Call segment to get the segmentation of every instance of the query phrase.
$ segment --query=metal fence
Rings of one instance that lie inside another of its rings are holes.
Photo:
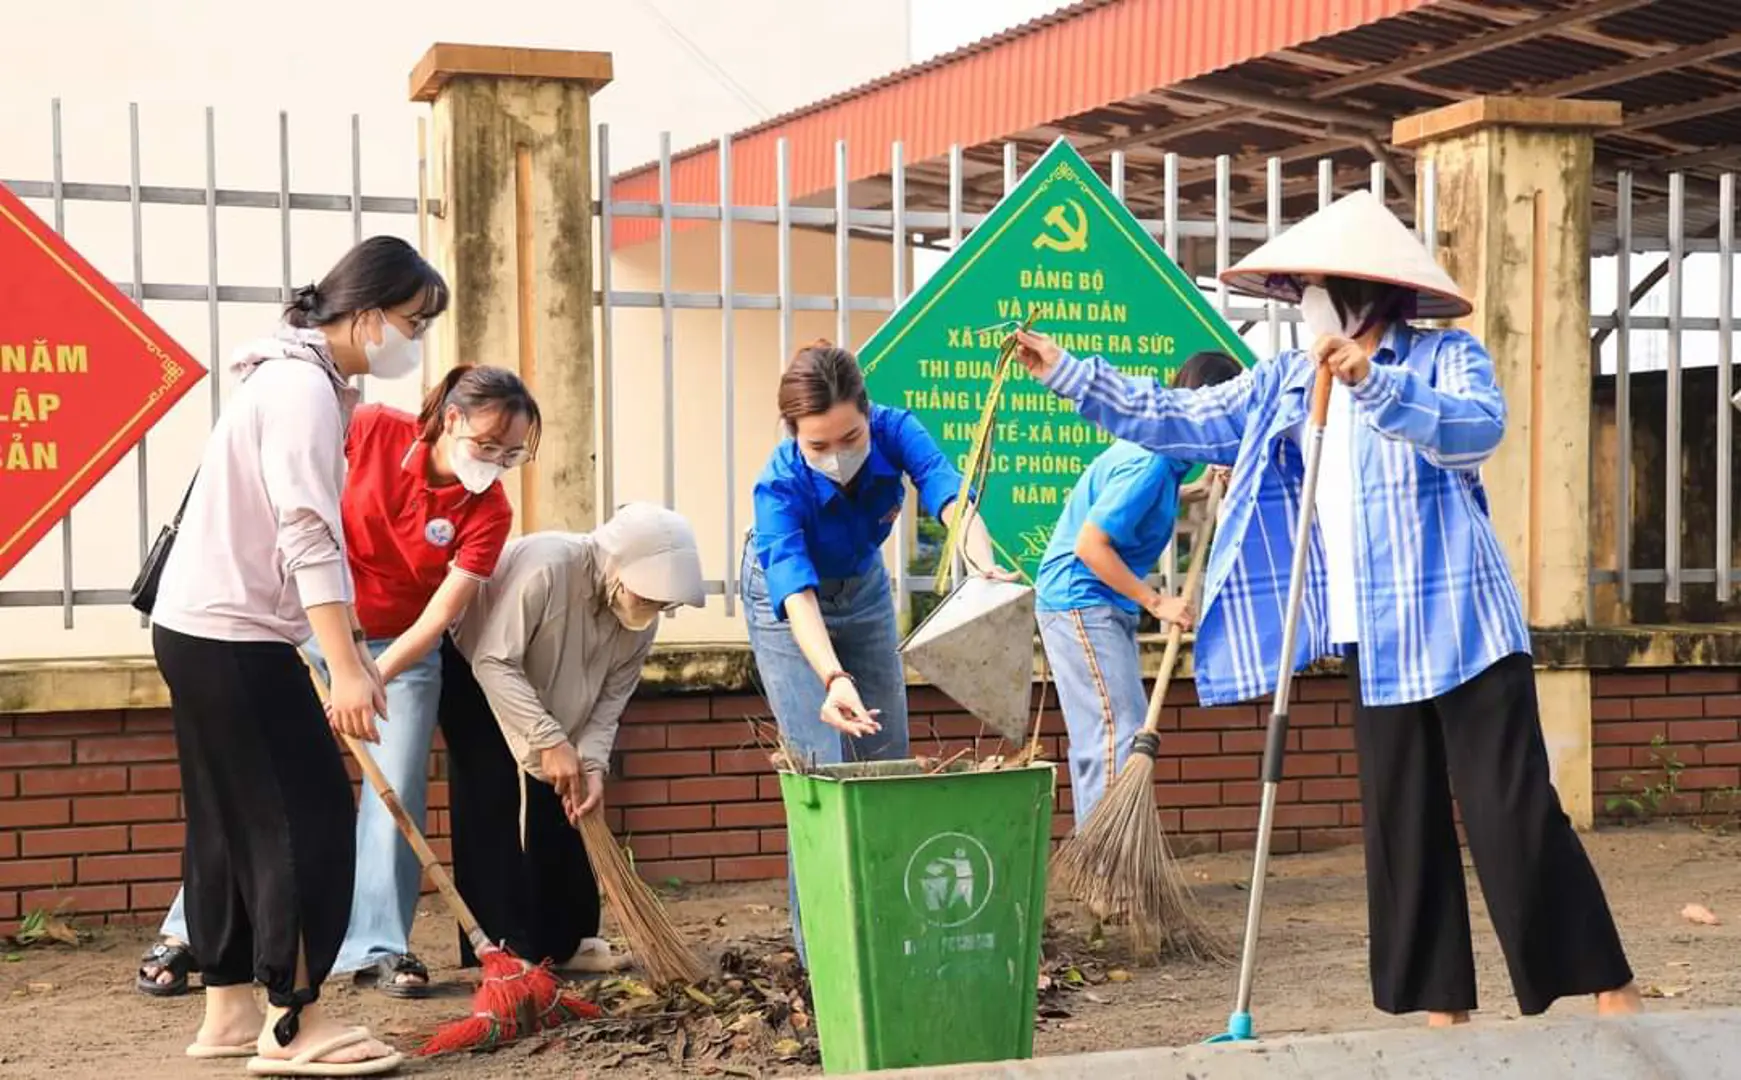
[[[851,206],[846,142],[836,144],[833,206],[801,205],[790,186],[790,149],[784,139],[777,144],[777,195],[771,206],[732,204],[732,140],[717,142],[721,198],[708,205],[673,201],[671,138],[661,137],[658,201],[601,200],[595,205],[602,252],[610,253],[616,224],[637,218],[658,221],[659,290],[616,289],[608,254],[597,263],[598,347],[601,396],[601,506],[615,505],[614,387],[617,364],[613,314],[638,309],[659,312],[664,501],[682,510],[684,485],[717,483],[735,493],[761,463],[737,462],[735,422],[738,361],[734,320],[742,312],[777,313],[780,357],[791,356],[796,312],[833,312],[839,341],[850,342],[852,312],[891,313],[913,290],[907,260],[916,234],[944,252],[958,245],[986,216],[964,210],[964,156],[959,147],[949,153],[947,210],[909,208],[907,198],[908,163],[899,142],[889,147],[891,206],[873,209]],[[1629,602],[1634,586],[1662,584],[1668,604],[1679,603],[1684,585],[1714,583],[1719,601],[1729,600],[1738,572],[1731,559],[1732,393],[1734,256],[1734,176],[1721,176],[1715,228],[1688,236],[1686,177],[1668,176],[1666,232],[1648,237],[1633,230],[1634,175],[1621,173],[1612,212],[1609,246],[1617,305],[1592,317],[1593,355],[1613,351],[1615,428],[1622,443],[1613,483],[1594,498],[1618,510],[1611,547],[1592,540],[1592,584],[1615,584]],[[1,180],[23,197],[48,201],[58,230],[69,202],[127,203],[131,210],[132,277],[118,284],[132,299],[204,304],[208,311],[210,358],[219,354],[219,304],[279,305],[290,295],[293,224],[299,214],[350,214],[354,239],[362,238],[364,212],[415,216],[420,242],[434,202],[424,196],[423,127],[418,129],[419,193],[399,196],[364,194],[360,120],[351,117],[351,191],[313,194],[291,191],[289,115],[279,113],[279,184],[275,191],[219,187],[212,109],[205,113],[205,187],[149,186],[140,175],[138,108],[129,110],[131,174],[127,183],[82,183],[63,176],[59,101],[53,109],[53,168],[49,179]],[[1688,567],[1683,556],[1683,341],[1686,333],[1716,331],[1715,462],[1715,523],[1713,566]],[[722,315],[718,351],[723,443],[720,462],[698,462],[709,474],[680,473],[675,451],[677,340],[675,312],[712,309]],[[1635,468],[1631,448],[1641,420],[1632,409],[1637,343],[1653,333],[1666,341],[1666,405],[1663,413],[1665,558],[1662,566],[1633,566]],[[1284,163],[1272,158],[1264,174],[1265,220],[1235,220],[1230,157],[1216,159],[1213,217],[1185,218],[1179,198],[1180,159],[1167,155],[1161,216],[1141,223],[1177,259],[1184,239],[1213,242],[1215,271],[1229,266],[1235,246],[1260,241],[1283,230]],[[142,207],[153,204],[205,207],[205,282],[144,281]],[[218,280],[220,207],[248,208],[278,214],[282,272],[278,283],[226,284]],[[59,606],[70,629],[77,606],[126,604],[125,583],[77,581],[70,520],[59,527],[62,563],[59,589],[0,590],[0,608]],[[1285,305],[1237,300],[1217,281],[1199,279],[1199,287],[1261,355],[1278,351],[1297,313]],[[681,292],[674,287],[673,236],[681,222],[712,222],[719,228],[718,290]],[[775,293],[740,292],[733,277],[734,226],[773,226],[777,239],[777,285]],[[833,234],[835,288],[829,293],[806,291],[791,248],[798,229]],[[852,289],[849,245],[856,236],[889,241],[892,287],[885,296]],[[717,537],[724,576],[707,583],[732,613],[737,587],[735,553],[743,528],[728,497]],[[1704,315],[1685,310],[1688,255],[1716,254],[1717,311]],[[912,500],[896,534],[897,585],[903,609],[914,590],[930,587],[930,579],[911,573]],[[151,464],[147,441],[134,452],[137,499],[136,541],[142,558],[154,531],[147,493]],[[1097,164],[1115,195],[1125,198],[1125,156],[1120,152]],[[1339,194],[1334,162],[1315,163],[1319,206]],[[596,140],[598,177],[610,177],[614,166],[609,126],[600,126]],[[1422,223],[1436,220],[1437,186],[1430,168],[1421,178]],[[1666,314],[1635,315],[1633,306],[1666,282]],[[1002,155],[1005,192],[1019,181],[1018,147],[1009,144]],[[1662,265],[1634,280],[1632,258],[1649,252],[1663,256]],[[1387,182],[1383,163],[1372,162],[1368,183],[1382,196]],[[209,384],[214,418],[220,405],[217,378]],[[1166,558],[1160,576],[1168,585],[1174,560]],[[1428,246],[1436,244],[1438,229],[1421,229]]]
[[[18,197],[49,201],[53,228],[64,234],[69,203],[126,203],[131,211],[131,276],[114,284],[136,303],[166,301],[205,304],[208,324],[207,363],[212,367],[220,355],[219,313],[222,303],[282,306],[292,295],[293,222],[300,214],[350,214],[352,243],[362,240],[364,212],[415,216],[421,243],[425,215],[440,208],[427,206],[421,195],[386,196],[363,193],[361,120],[354,114],[349,121],[351,191],[347,193],[307,193],[291,191],[290,119],[287,112],[278,113],[278,189],[253,190],[219,187],[215,111],[208,106],[204,117],[205,183],[203,188],[147,185],[142,178],[139,105],[128,105],[129,179],[127,183],[83,183],[65,178],[61,101],[51,101],[52,166],[49,179],[1,179]],[[207,274],[204,283],[145,281],[144,209],[148,205],[204,207]],[[223,284],[219,279],[219,209],[229,207],[276,212],[279,220],[281,279],[277,284]],[[62,607],[64,628],[73,629],[75,607],[90,605],[126,605],[129,599],[125,580],[93,587],[77,581],[71,516],[60,522],[61,588],[42,590],[0,590],[0,607]],[[138,555],[142,563],[155,532],[148,497],[151,460],[148,435],[135,449]],[[215,370],[208,382],[213,423],[221,408],[221,384]],[[423,125],[418,122],[419,178],[423,177]]]

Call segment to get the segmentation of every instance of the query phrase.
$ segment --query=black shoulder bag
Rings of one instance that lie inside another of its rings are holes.
[[[129,591],[131,605],[142,614],[149,616],[154,608],[161,576],[171,551],[190,497],[198,476],[197,470],[171,522],[161,529]]]

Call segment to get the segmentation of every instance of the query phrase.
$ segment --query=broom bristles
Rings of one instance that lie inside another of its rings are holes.
[[[1208,923],[1171,853],[1155,802],[1153,787],[1155,760],[1138,750],[1131,753],[1121,771],[1081,828],[1061,845],[1053,861],[1053,876],[1065,889],[1085,902],[1098,918],[1121,914],[1128,918],[1133,950],[1143,959],[1153,959],[1166,944],[1199,961],[1227,963],[1232,953],[1222,937]]]
[[[705,969],[671,922],[656,894],[634,872],[599,813],[590,813],[582,818],[581,832],[592,867],[635,958],[651,984],[661,987],[675,983],[696,983],[704,979]]]
[[[532,965],[504,948],[489,948],[479,952],[483,978],[472,1000],[472,1015],[440,1027],[416,1053],[423,1057],[495,1047],[532,1033],[555,1028],[576,1019],[601,1015],[596,1005],[562,991],[560,983],[547,964]]]

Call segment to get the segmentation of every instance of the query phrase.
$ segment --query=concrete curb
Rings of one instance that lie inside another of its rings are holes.
[[[999,1063],[893,1070],[873,1074],[879,1077],[924,1077],[942,1080],[1031,1080],[1080,1077],[1095,1080],[1259,1080],[1611,1080],[1722,1080],[1741,1077],[1741,1009],[1649,1013],[1636,1018],[1501,1022],[1444,1032],[1413,1028],[1257,1041],[1244,1045],[1145,1049]]]

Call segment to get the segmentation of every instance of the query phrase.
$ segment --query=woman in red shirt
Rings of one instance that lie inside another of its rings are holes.
[[[542,426],[537,404],[518,375],[500,368],[458,366],[428,392],[417,417],[377,403],[356,408],[346,437],[347,478],[341,505],[348,561],[355,585],[356,612],[386,687],[389,722],[379,727],[372,753],[415,822],[425,818],[429,759],[440,694],[440,643],[446,628],[458,618],[494,570],[512,525],[512,507],[497,477],[532,458]],[[408,949],[422,869],[374,791],[365,786],[356,826],[356,876],[348,932],[332,972],[372,980],[394,997],[422,997],[428,993],[429,971]],[[139,973],[138,988],[156,997],[186,993],[188,972],[194,968],[182,900],[179,895]],[[319,662],[319,651],[312,640],[303,646]]]

